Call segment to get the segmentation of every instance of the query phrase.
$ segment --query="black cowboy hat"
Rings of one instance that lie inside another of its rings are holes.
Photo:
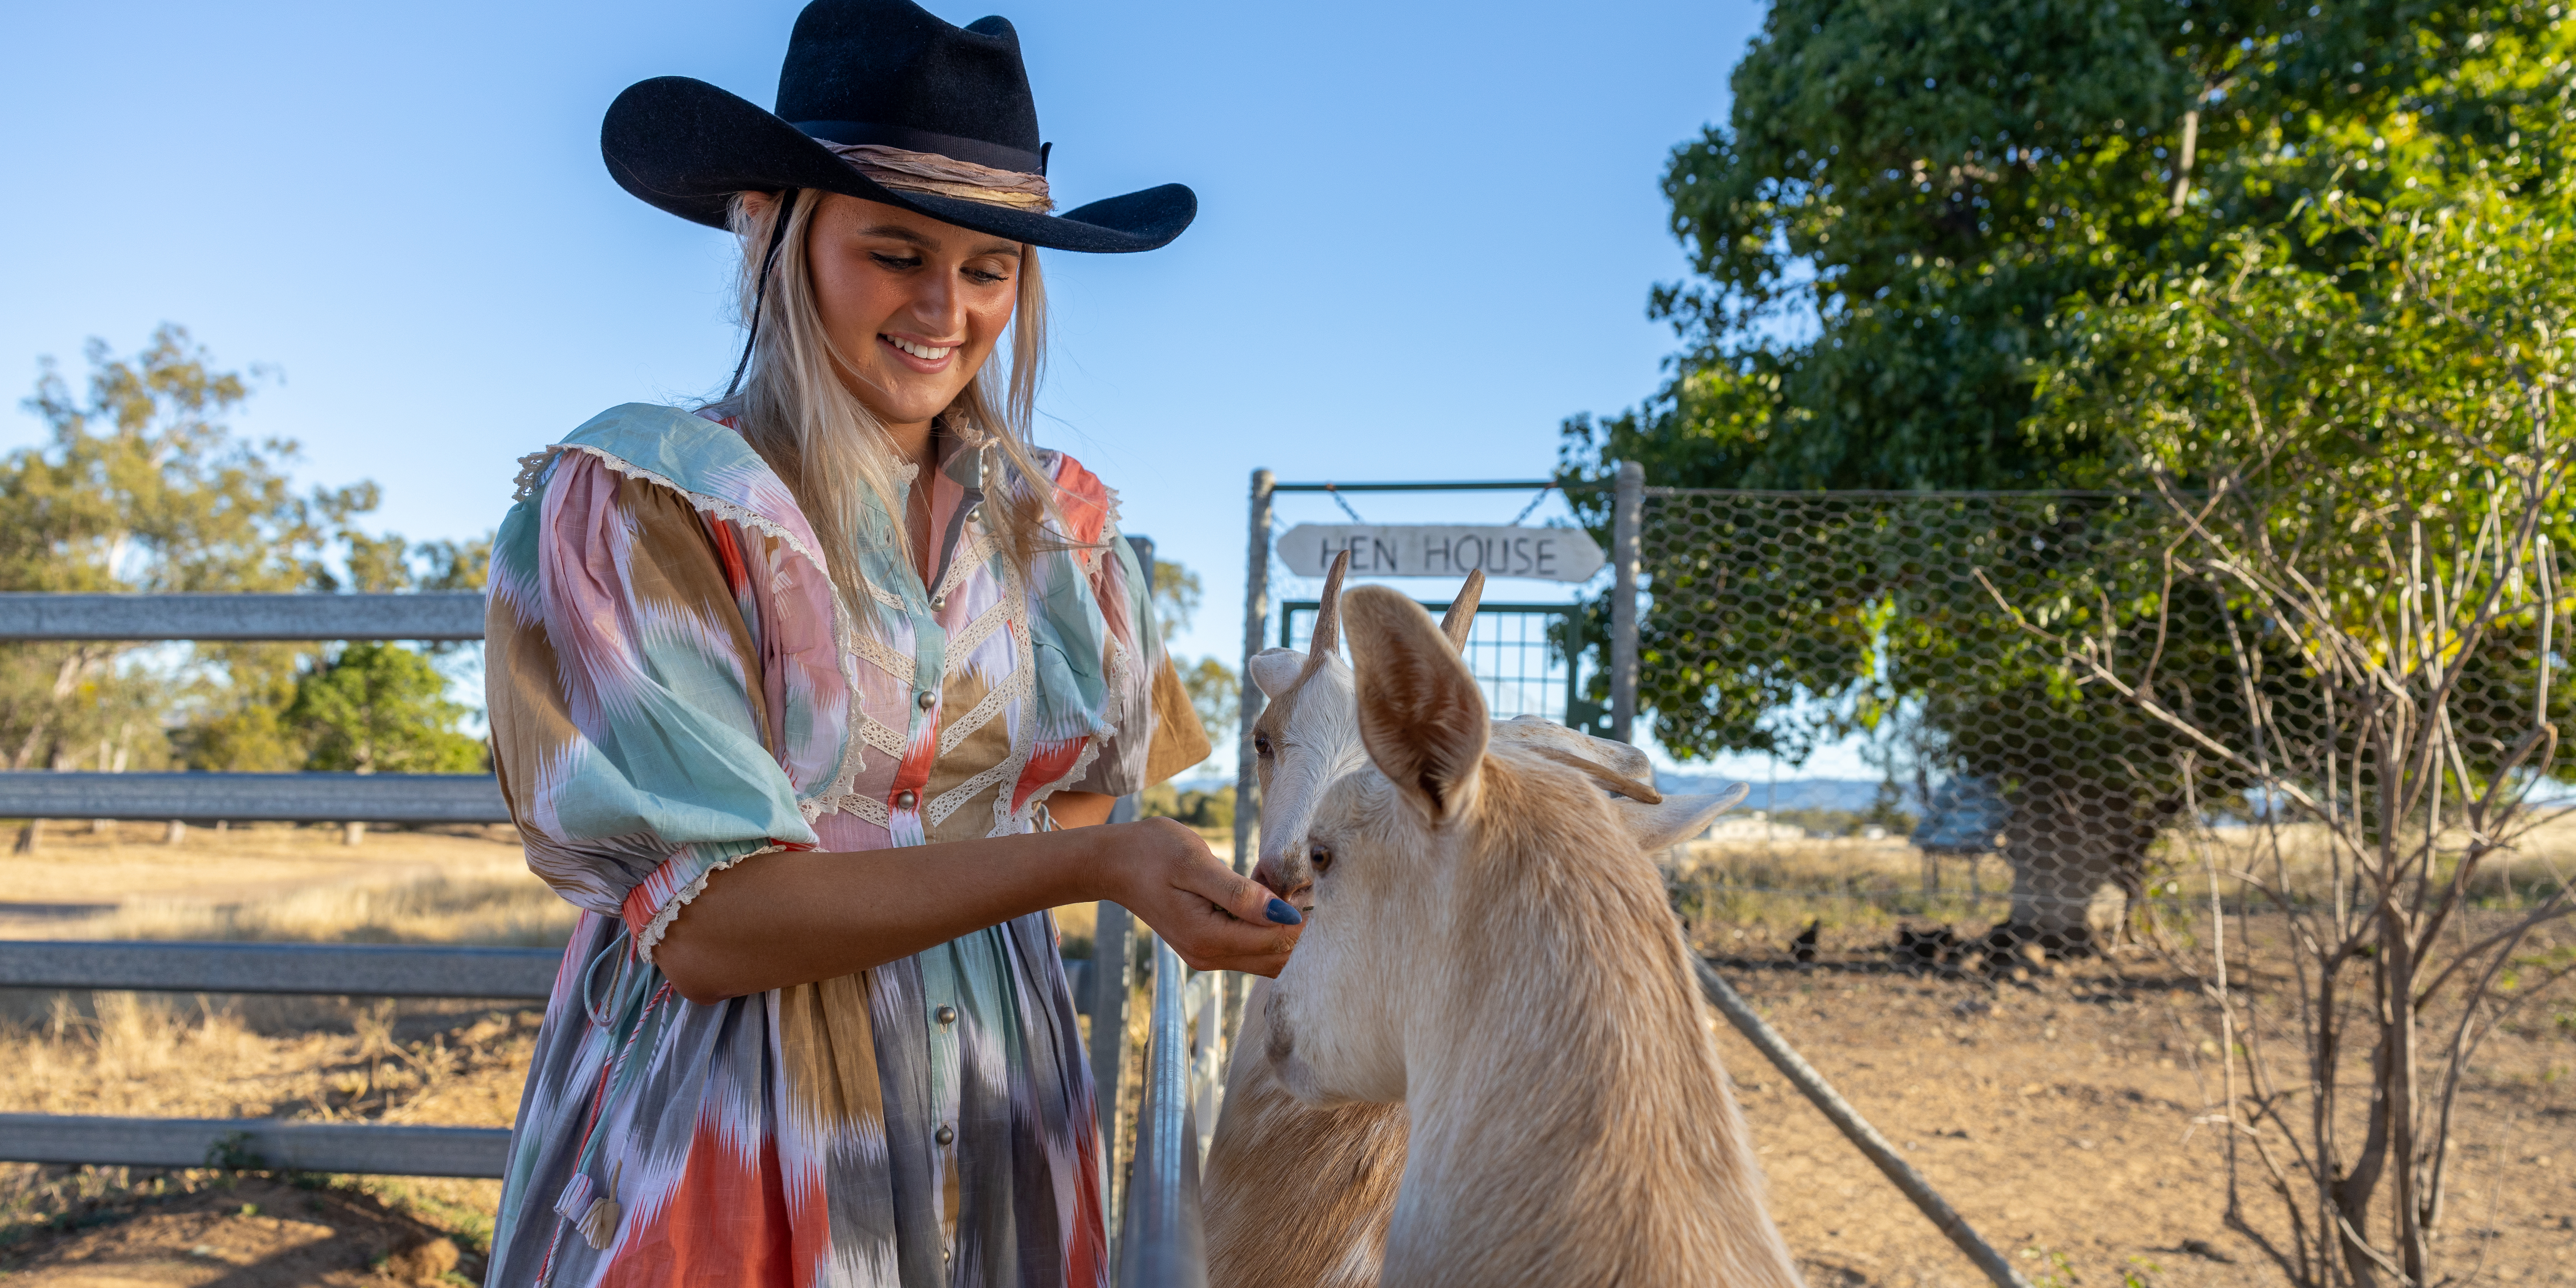
[[[967,199],[888,189],[820,143],[885,145],[1011,171],[1044,175],[1051,145],[1042,142],[1015,30],[997,15],[959,29],[907,0],[815,0],[797,18],[782,70],[775,114],[706,82],[675,76],[640,81],[616,97],[602,125],[602,154],[613,177],[626,191],[663,210],[723,229],[729,200],[737,192],[815,188],[894,205],[953,224],[1051,249],[1091,252],[1155,250],[1180,234],[1196,214],[1196,197],[1186,185],[1168,184],[1090,203],[1058,216]]]

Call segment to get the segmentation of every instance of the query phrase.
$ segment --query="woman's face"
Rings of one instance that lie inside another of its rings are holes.
[[[922,426],[948,407],[985,362],[1013,316],[1022,251],[1015,241],[965,229],[890,205],[832,193],[810,223],[806,249],[822,325],[847,366],[842,376],[856,398],[891,428]]]

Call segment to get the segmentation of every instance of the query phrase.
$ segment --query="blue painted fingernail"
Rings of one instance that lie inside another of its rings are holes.
[[[1302,916],[1294,907],[1282,899],[1273,897],[1269,902],[1266,911],[1268,918],[1274,923],[1284,925],[1294,925],[1302,923]]]

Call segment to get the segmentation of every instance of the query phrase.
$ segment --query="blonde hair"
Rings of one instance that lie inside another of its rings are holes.
[[[748,326],[760,311],[749,366],[739,392],[710,406],[728,419],[789,487],[821,546],[833,579],[863,629],[876,618],[865,607],[875,594],[857,557],[862,542],[887,545],[900,559],[910,560],[896,445],[882,423],[844,384],[837,371],[859,365],[836,351],[821,322],[806,252],[807,236],[827,194],[821,189],[797,192],[764,295],[760,279],[773,227],[787,194],[736,195],[728,220],[743,249],[737,284],[738,307]],[[1002,554],[1024,581],[1038,551],[1067,548],[1050,481],[1040,475],[1028,437],[1045,356],[1046,302],[1035,246],[1022,245],[1010,342],[1010,370],[1005,393],[995,398],[988,369],[979,369],[935,424],[972,448],[993,447],[1001,468],[987,472],[982,522],[999,537]],[[871,497],[883,518],[860,527]]]

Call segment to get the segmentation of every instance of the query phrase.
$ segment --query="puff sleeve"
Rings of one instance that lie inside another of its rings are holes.
[[[710,511],[673,487],[623,473],[597,454],[558,453],[534,496],[513,509],[498,532],[487,611],[487,695],[496,771],[533,871],[570,902],[597,915],[622,917],[647,958],[675,913],[718,871],[761,851],[812,847],[816,838],[800,802],[837,771],[846,731],[847,688],[840,683],[827,581],[818,605],[782,534]]]

